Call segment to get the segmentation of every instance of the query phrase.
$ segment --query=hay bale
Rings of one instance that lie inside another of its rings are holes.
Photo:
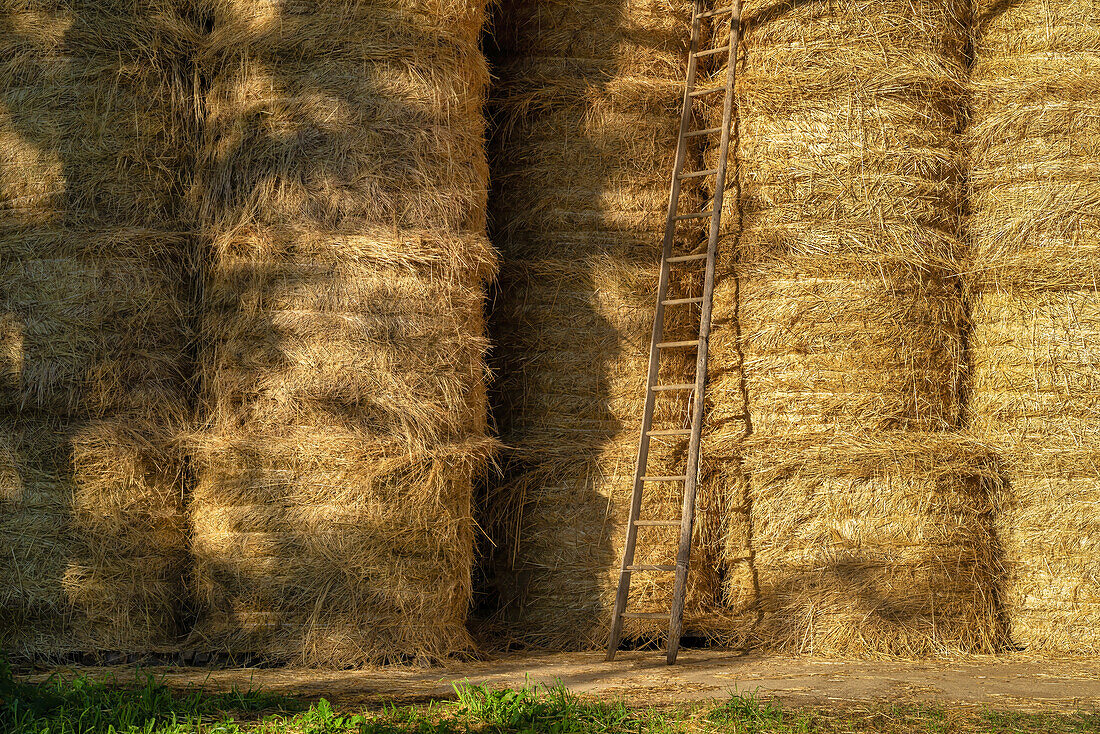
[[[739,162],[742,218],[740,236],[723,242],[737,257],[746,376],[754,431],[781,434],[806,430],[906,429],[939,430],[957,425],[961,298],[953,278],[958,272],[962,176],[954,135],[962,119],[965,28],[962,7],[952,2],[925,2],[915,14],[909,4],[854,2],[808,3],[797,8],[746,7],[745,60],[739,84]]]
[[[847,1],[746,5],[738,97],[737,140],[729,166],[737,172],[740,197],[728,199],[716,290],[708,430],[710,481],[729,497],[724,538],[728,601],[761,617],[756,630],[744,633],[754,644],[831,654],[919,653],[947,648],[984,649],[996,635],[986,597],[971,583],[956,585],[938,559],[987,557],[989,537],[978,520],[953,520],[953,509],[973,506],[985,486],[939,470],[933,480],[911,460],[880,464],[883,456],[918,453],[925,434],[957,428],[964,305],[958,284],[962,179],[956,140],[965,108],[966,4],[947,0],[920,3]],[[830,540],[854,521],[863,529],[844,563],[859,573],[823,572],[821,559],[837,556]],[[872,613],[865,595],[909,586],[913,592]],[[916,513],[916,499],[933,492],[942,496],[941,506]],[[900,547],[912,545],[905,561],[890,560]],[[726,70],[719,64],[714,81],[724,79]]]
[[[495,410],[503,441],[510,449],[502,475],[489,490],[488,506],[496,543],[489,581],[501,602],[494,618],[509,641],[557,650],[605,645],[625,534],[643,402],[658,267],[690,30],[690,3],[636,0],[579,4],[555,1],[506,3],[494,24],[500,82],[492,102],[498,130],[492,146],[494,239],[506,257],[490,327],[496,347]],[[689,632],[706,632],[703,616],[717,612],[718,580],[711,499],[703,496],[692,566],[686,624]],[[629,607],[634,610],[669,610],[672,574],[638,574],[634,576]],[[675,557],[678,532],[657,528],[643,531],[637,562],[668,565]],[[679,519],[680,489],[672,484],[650,487],[644,510],[654,519]],[[684,465],[683,442],[654,442],[650,471]],[[665,328],[669,338],[690,338],[693,314],[672,310]],[[626,637],[660,636],[666,624],[628,619]],[[693,358],[666,363],[665,381],[684,382],[693,371]],[[667,427],[685,413],[670,398],[657,405],[658,423]],[[703,200],[697,187],[684,187],[682,211],[699,211]],[[702,229],[685,227],[676,246],[695,247]],[[674,284],[674,290],[698,285],[685,281]]]
[[[1095,344],[1100,328],[1100,297],[1096,285],[1100,267],[1100,184],[1096,183],[1100,160],[1097,92],[1100,88],[1100,15],[1094,3],[1073,1],[1055,4],[1026,1],[1005,6],[984,1],[977,4],[975,21],[972,122],[968,134],[972,160],[970,232],[972,247],[971,427],[976,436],[997,450],[1002,462],[1004,496],[996,527],[1006,557],[1005,605],[1014,644],[1039,652],[1086,653],[1100,651],[1100,489],[1097,430],[1100,402]]]
[[[495,260],[484,233],[486,174],[481,103],[488,72],[477,45],[484,12],[481,3],[411,3],[386,0],[344,6],[240,0],[217,4],[203,64],[210,72],[202,171],[194,199],[207,251],[199,358],[207,424],[196,440],[197,484],[189,505],[200,615],[194,643],[286,662],[339,667],[402,659],[434,660],[470,647],[465,625],[473,556],[472,477],[494,445],[486,435],[483,297]]]
[[[997,605],[993,591],[997,560],[991,529],[993,507],[985,482],[991,471],[987,457],[955,436],[900,432],[828,439],[807,435],[799,442],[754,438],[746,448],[745,467],[751,478],[754,561],[760,588],[761,622],[752,634],[760,645],[811,654],[853,653],[918,655],[993,649],[998,642]]]
[[[0,5],[0,395],[0,650],[31,656],[100,650],[147,651],[172,645],[179,632],[186,539],[181,500],[184,464],[175,440],[190,418],[185,378],[189,362],[186,286],[191,244],[178,218],[190,139],[182,61],[191,39],[188,23],[168,4],[80,5],[10,1]]]

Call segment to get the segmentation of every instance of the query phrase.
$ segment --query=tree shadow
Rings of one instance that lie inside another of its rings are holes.
[[[494,294],[489,330],[494,340],[491,412],[507,451],[499,474],[489,478],[480,503],[489,535],[485,543],[480,614],[488,630],[515,644],[564,649],[602,645],[609,627],[610,597],[621,552],[621,533],[635,462],[657,270],[679,114],[687,36],[673,43],[671,31],[620,0],[582,7],[558,4],[497,14],[489,54],[499,79],[491,101],[491,236],[506,260]],[[667,339],[694,339],[698,316],[672,314],[665,322]],[[661,585],[671,592],[671,577],[654,580],[635,575],[631,596],[657,599]],[[694,358],[665,366],[661,382],[684,382],[694,369]],[[651,467],[683,461],[684,447],[657,445]],[[674,421],[687,400],[669,393],[658,408],[659,420]],[[662,491],[646,509],[679,516],[679,501]],[[676,235],[677,254],[698,246],[698,233],[686,225]],[[656,543],[673,555],[644,563],[672,563],[676,544],[664,537]],[[699,204],[697,189],[686,185],[682,201]],[[687,170],[698,168],[700,151],[693,149]]]
[[[0,10],[0,294],[5,345],[0,389],[5,474],[2,487],[5,595],[1,617],[13,616],[4,645],[33,656],[76,650],[142,650],[173,644],[183,620],[181,581],[186,550],[182,519],[183,468],[175,440],[188,421],[188,303],[181,287],[192,255],[178,205],[189,158],[175,119],[185,43],[166,31],[150,6],[77,2],[61,5],[6,4]]]
[[[313,2],[291,2],[216,13],[204,53],[204,153],[193,201],[204,249],[201,356],[205,423],[198,447],[199,477],[192,512],[204,549],[196,554],[197,586],[206,601],[193,644],[266,654],[270,659],[342,666],[412,657],[427,661],[464,648],[473,526],[470,511],[469,478],[490,448],[484,432],[482,286],[493,260],[480,232],[485,191],[480,112],[481,60],[467,37],[470,18],[437,17],[388,3],[332,7]]]

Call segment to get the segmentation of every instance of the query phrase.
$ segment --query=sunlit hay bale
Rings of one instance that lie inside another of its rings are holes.
[[[970,174],[973,215],[969,221],[977,283],[981,290],[1032,291],[1091,289],[1097,280],[1100,185],[1095,174],[1099,164],[1097,102],[1094,93],[1100,80],[1100,9],[1086,0],[1068,0],[1054,5],[1025,0],[1006,8],[981,0],[975,11],[974,64],[972,72],[973,113],[967,136],[972,164]]]
[[[1095,628],[1100,619],[1100,517],[1096,509],[1100,500],[1100,446],[1093,436],[1100,421],[1100,356],[1095,346],[1100,335],[1100,296],[1094,290],[1049,290],[1029,293],[1021,289],[989,290],[975,294],[973,311],[971,416],[973,433],[996,450],[1001,459],[1003,490],[996,528],[1004,554],[1006,571],[1004,600],[1014,643],[1032,650],[1069,653],[1100,649],[1100,639]],[[999,212],[987,209],[975,212],[990,218]]]
[[[6,470],[0,478],[0,551],[0,648],[31,656],[100,650],[150,651],[168,646],[179,633],[185,541],[181,499],[183,462],[174,439],[189,417],[184,378],[189,360],[186,288],[190,243],[177,217],[191,145],[185,57],[193,38],[189,22],[168,4],[70,6],[14,1],[0,3],[0,361],[0,401]]]
[[[957,286],[961,181],[955,131],[962,119],[964,92],[965,4],[945,0],[913,6],[907,2],[854,2],[810,3],[794,8],[752,2],[746,7],[743,64],[739,78],[737,160],[741,217],[730,216],[724,247],[737,253],[744,362],[753,432],[768,433],[885,428],[940,429],[955,425],[961,300]]]
[[[726,603],[750,616],[757,601],[762,610],[777,608],[777,600],[756,596],[776,593],[775,567],[767,586],[753,572],[758,509],[741,461],[743,437],[750,434],[779,451],[881,430],[945,430],[957,426],[964,309],[958,275],[962,175],[956,139],[965,111],[967,3],[945,0],[919,3],[863,1],[780,3],[750,1],[744,5],[734,133],[729,155],[730,195],[726,199],[715,292],[706,462],[714,493],[727,498],[723,534]],[[850,640],[854,654],[876,649],[919,647],[915,641],[879,640],[867,629],[868,641]],[[726,53],[711,57],[704,83],[711,87],[726,83]],[[721,124],[720,96],[715,95],[705,117],[710,127]],[[716,167],[719,141],[713,136],[704,155],[707,169]],[[755,641],[789,647],[790,640],[767,639],[767,619]],[[729,43],[724,23],[709,43],[714,49]],[[835,639],[824,646],[842,653],[844,640]]]
[[[783,267],[746,265],[741,280],[740,318],[748,401],[753,431],[759,435],[799,437],[824,431],[879,430],[914,428],[943,429],[957,419],[957,371],[961,355],[960,325],[963,316],[956,290],[939,278],[924,278],[920,272],[894,272],[875,280],[872,276],[858,277],[858,273],[814,272],[813,264],[788,261]]]
[[[274,661],[341,667],[396,660],[435,660],[472,647],[465,626],[473,558],[472,479],[493,448],[486,426],[484,288],[496,265],[484,232],[486,176],[481,103],[488,72],[477,42],[484,11],[480,3],[374,1],[352,6],[248,1],[218,3],[203,63],[210,71],[203,164],[193,200],[208,249],[199,356],[208,424],[196,441],[197,485],[190,504],[199,621],[193,643],[204,648],[257,654]]]
[[[1007,567],[1005,606],[1014,644],[1037,652],[1094,653],[1100,650],[1100,474],[1098,353],[1096,345],[1100,332],[1100,177],[1100,7],[1082,0],[1052,4],[1026,0],[1006,6],[984,0],[975,7],[972,122],[969,128],[972,262],[971,402],[969,419],[975,436],[999,452],[1003,473],[1003,507],[996,524]]]
[[[502,477],[489,491],[489,524],[497,536],[490,582],[501,599],[499,617],[512,642],[561,649],[598,646],[605,643],[623,547],[642,411],[659,259],[676,139],[690,25],[690,3],[635,0],[581,5],[563,2],[505,3],[494,24],[500,82],[491,101],[496,127],[492,151],[495,242],[507,257],[490,327],[495,345],[496,415],[504,444],[511,448]],[[703,497],[693,558],[687,624],[691,632],[708,633],[702,618],[716,606],[719,583],[710,497]],[[629,607],[634,611],[667,611],[671,602],[672,574],[635,573]],[[636,562],[666,565],[674,561],[679,534],[668,528],[643,528]],[[643,508],[649,519],[679,519],[682,484],[652,484]],[[663,475],[683,473],[685,441],[677,440],[655,443],[648,472]],[[666,321],[667,339],[693,339],[698,311],[672,305]],[[664,394],[657,407],[657,428],[681,427],[684,395]],[[694,353],[687,350],[666,361],[661,382],[689,382],[694,370]],[[662,635],[668,622],[629,619],[625,636],[641,638]],[[681,195],[682,212],[700,211],[704,204],[696,178]],[[704,231],[698,222],[678,232],[677,251],[696,247]],[[686,294],[691,283],[678,276],[671,292]],[[693,149],[686,171],[699,164]]]
[[[487,448],[485,440],[443,447],[437,456],[395,454],[390,445],[365,443],[364,431],[300,426],[279,433],[271,428],[258,436],[209,434],[192,505],[199,601],[205,611],[202,633],[234,649],[259,650],[272,658],[320,660],[337,667],[361,665],[364,660],[434,659],[470,645],[463,631],[470,592],[473,534],[469,505],[470,477]]]
[[[984,453],[955,438],[913,431],[826,440],[809,435],[797,443],[754,439],[746,450],[745,462],[752,479],[753,544],[761,598],[761,623],[754,631],[762,645],[801,653],[918,655],[993,649],[998,639],[994,582],[997,561],[990,529],[992,508],[985,481],[991,471]]]

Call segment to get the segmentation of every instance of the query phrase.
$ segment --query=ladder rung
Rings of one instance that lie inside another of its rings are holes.
[[[723,129],[720,127],[715,127],[701,130],[691,131],[684,134],[684,138],[691,137],[695,137],[703,135],[707,135],[716,133],[720,133]]]
[[[639,520],[634,522],[634,526],[659,527],[666,527],[681,526],[683,521],[676,520]]]
[[[665,391],[680,390],[693,389],[696,387],[694,383],[683,383],[681,384],[655,385],[652,389],[655,391]]]
[[[713,211],[708,211],[704,212],[700,212],[682,215],[677,215],[675,218],[676,221],[699,218],[708,217],[712,216]]]
[[[725,92],[728,87],[722,86],[720,87],[712,87],[693,91],[689,93],[689,97],[699,97],[718,92]]]
[[[697,303],[703,303],[703,297],[692,297],[690,298],[670,299],[662,301],[662,305],[675,305]]]
[[[674,565],[633,565],[625,567],[627,571],[675,571],[677,567]]]
[[[671,615],[670,611],[666,613],[660,612],[655,613],[651,612],[623,612],[621,616],[625,618],[648,619],[669,619]]]
[[[703,18],[712,17],[723,14],[729,13],[734,11],[736,6],[730,6],[726,7],[708,11],[706,11],[695,16],[697,18]]]
[[[718,169],[709,169],[680,175],[680,179],[685,179],[701,177],[710,175],[714,175],[718,173]]]
[[[683,481],[687,479],[686,475],[678,475],[676,476],[645,476],[641,477],[641,481],[646,482],[669,481]]]
[[[708,56],[723,52],[728,52],[731,46],[727,45],[722,47],[708,50],[700,51],[695,54],[696,57]]]
[[[699,344],[699,340],[689,340],[685,341],[661,342],[656,345],[659,348],[672,348],[698,346]]]
[[[667,436],[686,435],[690,435],[692,429],[664,429],[662,430],[648,431],[646,435],[653,436]]]
[[[708,258],[708,253],[696,253],[692,254],[670,257],[665,260],[666,263],[676,263],[704,259]]]

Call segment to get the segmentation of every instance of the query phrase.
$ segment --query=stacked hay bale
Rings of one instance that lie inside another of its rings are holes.
[[[355,4],[227,0],[217,5],[203,63],[209,77],[202,172],[195,198],[207,253],[200,353],[207,426],[197,443],[197,483],[190,505],[199,605],[198,643],[283,661],[336,666],[401,659],[434,659],[469,647],[466,619],[473,553],[472,476],[493,446],[486,434],[483,297],[495,260],[485,234],[486,173],[481,106],[488,71],[478,47],[483,3],[376,0]]]
[[[1005,492],[996,527],[1007,567],[1005,607],[1014,643],[1037,651],[1076,653],[1100,651],[1100,424],[1097,339],[1100,334],[1100,182],[1100,101],[1100,8],[1086,0],[1052,4],[1030,0],[1007,5],[982,0],[978,5],[974,26],[973,109],[969,140],[971,148],[972,246],[971,427],[978,438],[996,448],[1001,458]]]
[[[731,513],[725,546],[731,568],[727,592],[748,602],[758,595],[760,621],[752,635],[763,646],[836,654],[921,653],[949,648],[985,649],[995,638],[988,500],[978,477],[982,459],[945,433],[957,425],[963,310],[957,282],[962,183],[955,140],[964,107],[965,2],[937,0],[919,3],[845,0],[794,4],[746,3],[736,154],[741,212],[730,206],[716,292],[715,321],[728,336],[716,338],[711,393],[747,404],[747,414],[715,404],[731,415],[710,420],[728,486],[748,480],[744,504]]]
[[[502,441],[511,449],[500,481],[491,488],[488,502],[497,532],[492,581],[502,601],[498,617],[513,640],[543,648],[571,649],[605,644],[625,534],[643,403],[660,249],[677,135],[692,3],[655,0],[604,0],[579,5],[563,0],[506,2],[495,25],[500,83],[493,102],[498,132],[493,157],[495,240],[505,257],[491,328],[497,348],[497,413]],[[703,496],[686,621],[689,631],[701,631],[699,619],[717,595],[712,499]],[[671,601],[672,574],[636,573],[628,609],[667,612]],[[637,563],[668,564],[675,558],[678,528],[645,528],[639,541]],[[649,485],[642,511],[651,519],[679,519],[682,484]],[[653,442],[649,473],[670,474],[683,466],[685,442]],[[666,338],[691,338],[697,313],[669,307]],[[684,382],[694,371],[693,353],[664,361],[662,382]],[[656,426],[669,428],[685,408],[670,395],[658,402]],[[668,622],[627,620],[626,637],[659,636]],[[699,187],[684,187],[681,211],[699,211],[704,203]],[[695,247],[703,229],[697,222],[678,234],[677,247]],[[699,285],[684,277],[672,285],[679,294]]]
[[[181,500],[183,465],[175,440],[187,421],[188,319],[186,288],[191,246],[178,215],[191,141],[186,62],[190,34],[188,21],[169,6],[3,1],[0,10],[0,361],[0,650],[31,656],[97,651],[148,651],[172,644],[179,632],[187,541]]]

